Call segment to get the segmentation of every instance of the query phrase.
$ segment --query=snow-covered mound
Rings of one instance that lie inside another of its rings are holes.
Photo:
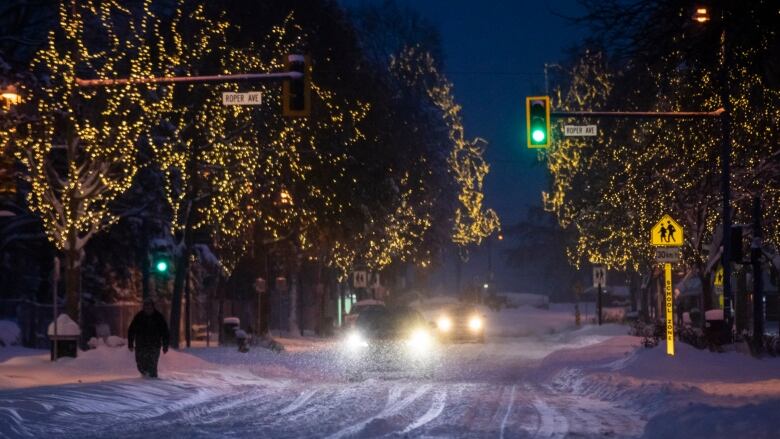
[[[544,295],[526,293],[512,292],[499,292],[498,295],[506,297],[508,302],[512,306],[522,306],[541,307],[545,307],[549,305],[549,297]]]
[[[58,336],[78,336],[81,332],[79,327],[77,323],[72,320],[68,315],[63,313],[59,315],[56,321],[56,332]],[[47,334],[51,336],[55,334],[55,329],[54,322],[51,322],[48,327]]]
[[[736,352],[714,353],[707,350],[698,350],[689,345],[679,342],[675,343],[675,357],[667,356],[663,342],[658,348],[637,350],[632,359],[625,364],[620,373],[627,376],[650,380],[689,382],[710,382],[714,381],[735,383],[761,380],[780,379],[780,360],[771,358],[765,359],[757,359],[748,355]]]
[[[0,389],[91,382],[97,382],[140,377],[136,367],[134,353],[125,348],[113,348],[101,344],[95,349],[79,352],[77,358],[62,358],[55,362],[51,362],[49,353],[39,351],[34,355],[15,356],[0,364]],[[201,370],[215,367],[214,366],[190,354],[170,350],[167,354],[161,355],[159,365],[160,375],[164,377],[169,372],[179,372],[197,369]]]
[[[18,326],[15,322],[4,320],[0,320],[0,347],[9,346],[18,344],[20,335],[20,330]]]

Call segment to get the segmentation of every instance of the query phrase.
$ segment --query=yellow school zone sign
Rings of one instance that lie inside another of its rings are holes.
[[[677,247],[682,246],[684,238],[682,226],[669,215],[664,215],[661,219],[651,230],[651,245],[662,247]]]

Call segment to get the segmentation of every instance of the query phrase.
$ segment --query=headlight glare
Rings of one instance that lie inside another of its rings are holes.
[[[422,329],[418,329],[413,331],[410,338],[408,343],[411,347],[415,349],[420,350],[428,348],[431,344],[432,340],[430,335],[427,330]]]
[[[443,332],[448,332],[451,330],[452,326],[452,321],[449,317],[445,316],[443,316],[438,319],[437,324],[438,329]]]
[[[369,346],[364,337],[360,333],[356,332],[351,332],[346,338],[346,342],[347,346],[351,349],[356,349]]]
[[[477,316],[473,316],[469,321],[469,328],[474,331],[480,330],[482,328],[483,324],[481,317]]]

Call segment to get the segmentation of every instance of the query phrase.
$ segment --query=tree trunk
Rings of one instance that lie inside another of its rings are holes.
[[[189,240],[185,239],[184,247],[176,259],[173,292],[171,300],[170,321],[170,338],[172,347],[178,349],[180,340],[181,313],[183,292],[188,275],[189,269],[189,262],[191,250]]]
[[[151,286],[149,252],[149,228],[147,220],[143,220],[142,231],[142,253],[138,260],[140,267],[142,278],[142,298],[145,299],[150,297]]]
[[[191,327],[192,298],[191,285],[190,278],[187,271],[185,274],[184,290],[185,302],[185,335],[186,347],[189,348],[191,347]],[[187,267],[189,269],[189,263]]]
[[[288,330],[291,337],[299,336],[300,330],[298,318],[299,298],[299,275],[294,262],[293,264],[293,268],[290,273],[290,290],[289,288],[290,301],[288,321]]]
[[[67,250],[64,252],[65,266],[65,287],[66,293],[65,310],[69,317],[75,322],[80,323],[80,305],[81,263],[79,251],[75,250]]]
[[[264,273],[263,275],[266,282],[266,291],[259,295],[260,305],[260,321],[261,325],[258,329],[260,336],[266,336],[270,330],[271,306],[271,293],[273,286],[273,282],[271,278],[271,273],[269,267],[269,260],[270,254],[267,246],[263,246],[262,250],[264,266]]]
[[[218,302],[217,322],[216,329],[218,332],[218,342],[220,346],[225,342],[223,334],[222,326],[224,317],[224,284],[227,282],[220,282],[217,290]]]

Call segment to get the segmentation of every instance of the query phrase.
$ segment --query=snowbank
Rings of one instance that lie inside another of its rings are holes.
[[[619,371],[623,375],[646,380],[693,383],[700,382],[717,382],[745,383],[763,380],[780,379],[780,359],[776,358],[757,359],[748,355],[735,352],[715,353],[705,350],[699,350],[679,341],[675,345],[675,356],[671,357],[666,354],[665,345],[662,341],[658,348],[637,350],[633,358]]]
[[[764,439],[777,438],[780,430],[780,417],[776,416],[780,408],[780,399],[774,399],[756,404],[751,404],[735,407],[721,407],[704,404],[697,404],[675,410],[669,411],[654,417],[646,425],[643,438],[652,439],[658,438],[675,439],[705,438],[710,439],[731,439],[748,437],[758,439]]]
[[[549,296],[528,293],[508,292],[500,292],[496,295],[506,297],[509,304],[513,306],[545,307],[549,305]]]
[[[20,330],[18,326],[15,322],[4,320],[0,320],[0,347],[10,346],[13,345],[18,344],[20,335]]]
[[[79,352],[78,358],[63,358],[51,363],[48,351],[26,350],[25,355],[15,356],[0,364],[0,389],[19,388],[80,383],[97,382],[135,378],[140,376],[136,369],[134,353],[123,347],[114,348],[99,344],[97,349]],[[160,375],[164,377],[165,373],[208,369],[214,366],[189,354],[170,350],[166,355],[161,354],[159,366]]]

